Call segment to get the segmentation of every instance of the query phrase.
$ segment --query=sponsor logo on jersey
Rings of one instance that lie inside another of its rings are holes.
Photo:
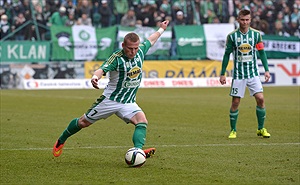
[[[134,80],[132,81],[124,81],[123,83],[123,87],[126,88],[134,88],[139,86],[140,84],[140,80]]]
[[[239,47],[238,45],[238,49],[240,52],[246,54],[244,53],[248,53],[252,50],[252,46],[250,44],[246,43],[244,43],[245,44],[241,44]]]
[[[246,56],[238,56],[237,58],[239,63],[240,62],[249,62],[253,60],[253,56],[252,55],[248,55]]]
[[[130,79],[134,79],[138,77],[142,70],[140,70],[142,69],[137,66],[133,67],[128,73],[127,71],[127,77],[132,78]]]

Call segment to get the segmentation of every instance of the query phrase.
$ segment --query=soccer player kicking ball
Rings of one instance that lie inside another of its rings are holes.
[[[94,88],[99,89],[98,82],[104,74],[108,74],[109,78],[108,84],[102,94],[80,118],[74,118],[63,132],[54,145],[53,150],[53,154],[56,158],[60,156],[65,143],[68,138],[82,129],[91,125],[98,120],[107,118],[114,114],[127,123],[131,123],[135,125],[135,129],[132,138],[134,147],[142,149],[144,145],[146,137],[146,133],[148,122],[144,113],[140,107],[136,104],[136,95],[142,79],[142,68],[145,56],[150,47],[154,45],[167,27],[170,21],[164,21],[160,23],[160,28],[148,37],[148,39],[141,43],[139,37],[136,33],[128,33],[124,38],[121,49],[115,52],[103,63],[99,69],[95,71],[92,77],[91,82]],[[153,155],[157,149],[154,148],[151,148],[144,150],[147,158]]]
[[[259,73],[257,61],[256,49],[259,53],[265,72],[265,81],[268,82],[270,78],[270,72],[269,74],[268,64],[261,35],[259,31],[255,30],[250,27],[251,18],[250,11],[245,9],[240,11],[238,15],[237,20],[239,24],[239,28],[228,34],[227,38],[226,45],[225,53],[223,57],[221,75],[219,80],[222,85],[226,84],[226,79],[225,74],[229,59],[230,54],[233,53],[234,66],[233,73],[233,78],[231,86],[230,96],[232,96],[232,102],[230,110],[230,122],[231,130],[229,138],[237,138],[236,125],[239,113],[238,108],[240,103],[240,99],[244,97],[246,86],[248,87],[251,96],[254,96],[257,104],[256,109],[256,113],[258,125],[257,135],[268,139],[270,135],[264,127],[264,123],[266,115],[262,84],[259,77]]]

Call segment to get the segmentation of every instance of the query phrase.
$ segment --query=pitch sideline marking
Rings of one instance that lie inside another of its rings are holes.
[[[173,147],[207,147],[226,146],[273,146],[292,145],[300,145],[300,143],[257,143],[255,144],[208,144],[190,145],[156,145],[154,146],[158,148],[160,147],[164,148]],[[104,149],[109,148],[113,149],[122,148],[128,148],[133,146],[93,146],[95,147],[89,146],[91,147],[73,147],[69,148],[65,147],[64,150],[86,149]],[[0,151],[35,151],[52,150],[52,148],[17,148],[11,149],[1,148]]]

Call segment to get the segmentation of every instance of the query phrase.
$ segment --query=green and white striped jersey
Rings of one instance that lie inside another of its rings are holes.
[[[108,84],[104,90],[103,95],[111,100],[123,103],[132,103],[136,101],[136,97],[137,91],[140,85],[142,77],[142,68],[145,56],[147,52],[151,46],[151,43],[147,40],[139,45],[138,51],[136,55],[133,59],[128,59],[125,55],[124,50],[119,50],[113,53],[100,67],[104,72],[108,74],[109,81]]]
[[[256,45],[261,42],[262,42],[262,38],[260,33],[259,31],[252,28],[249,28],[248,32],[244,34],[238,29],[237,29],[227,35],[226,48],[225,53],[232,53],[233,55],[234,68],[233,71],[233,79],[246,79],[251,78],[255,76],[259,76],[259,73],[257,61],[257,52]]]

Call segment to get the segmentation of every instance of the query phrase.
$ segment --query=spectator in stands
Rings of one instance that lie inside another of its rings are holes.
[[[216,16],[213,10],[209,9],[207,11],[207,17],[208,18],[204,19],[206,23],[210,24],[211,23],[220,23],[220,22]]]
[[[124,15],[121,20],[121,26],[132,27],[134,27],[136,23],[136,17],[135,13],[133,9],[129,9],[127,13],[127,14]]]
[[[177,55],[177,43],[175,35],[174,26],[177,25],[186,25],[186,21],[185,21],[183,12],[181,11],[177,11],[176,16],[173,22],[172,23],[173,27],[172,28],[172,36],[171,51],[171,55],[172,57],[176,57]]]
[[[43,7],[43,12],[42,10],[44,18],[47,23],[47,27],[49,22],[50,22],[51,16],[52,15],[50,10],[50,6],[51,5],[47,4]]]
[[[78,5],[77,8],[76,15],[76,19],[78,19],[84,12],[88,17],[92,17],[91,14],[92,10],[92,6],[90,5],[88,0],[83,0],[80,2],[82,3]]]
[[[68,0],[66,6],[65,4],[66,10],[66,15],[68,16],[70,13],[73,14],[73,17],[76,10],[77,6],[76,8],[76,5],[73,4],[73,0]]]
[[[184,19],[184,15],[182,11],[178,11],[176,14],[176,17],[174,21],[174,25],[186,25],[186,20]]]
[[[99,12],[101,16],[101,20],[100,20],[102,28],[103,27],[107,27],[111,26],[111,20],[112,12],[109,6],[108,5],[108,1],[106,0],[101,0],[101,4],[102,4],[99,10]]]
[[[264,20],[260,20],[258,26],[259,27],[255,29],[258,29],[260,31],[261,35],[270,34],[270,28],[268,27],[270,27],[268,22]]]
[[[284,28],[285,26],[286,30],[289,30],[291,25],[291,13],[290,8],[289,6],[285,6],[283,10]]]
[[[51,15],[58,11],[60,7],[60,4],[58,0],[46,0],[47,4],[49,5],[49,9],[51,13]]]
[[[63,7],[60,7],[58,12],[53,13],[50,20],[50,24],[53,25],[57,25],[61,26],[65,25],[65,23],[67,19],[66,14],[65,16],[66,10],[66,8],[62,6]]]
[[[290,35],[293,36],[300,37],[300,27],[298,21],[299,20],[293,19],[292,18],[290,30]]]
[[[20,12],[17,17],[14,18],[14,30],[16,30],[22,26],[26,21],[26,20],[23,13],[21,12]],[[19,30],[15,33],[15,40],[24,40],[25,38],[25,30],[24,28]]]
[[[208,19],[208,10],[213,10],[214,8],[213,2],[210,1],[212,0],[204,0],[202,1],[201,2],[200,16],[201,22],[203,24],[207,23]]]
[[[73,12],[69,12],[68,17],[68,18],[65,23],[65,26],[71,27],[77,24],[77,19],[76,21],[75,16]]]
[[[142,20],[143,24],[143,26],[148,27],[154,27],[156,25],[155,20],[154,14],[156,10],[157,7],[156,4],[146,4],[142,9],[139,15],[139,18],[138,19]]]
[[[8,21],[8,16],[5,14],[4,13],[1,17],[0,26],[0,40],[1,40],[9,35],[10,32],[11,34],[11,26],[9,22]],[[6,38],[6,40],[10,40],[10,38]]]
[[[168,0],[162,0],[162,4],[160,6],[159,10],[164,12],[166,15],[167,16],[171,15],[171,5]]]
[[[88,15],[84,13],[83,12],[80,18],[78,18],[77,24],[80,25],[92,26],[92,22],[90,17],[86,16]]]
[[[184,18],[187,18],[188,14],[188,6],[191,5],[187,3],[189,3],[189,1],[183,0],[178,0],[174,2],[175,8],[176,6],[183,12]]]
[[[267,0],[266,2],[265,0],[265,7],[266,7],[262,13],[261,15],[261,19],[262,19],[268,22],[269,26],[269,31],[265,34],[267,34],[271,33],[274,29],[274,24],[273,24],[276,17],[275,12],[274,13],[275,7],[273,6],[273,2],[271,0]]]
[[[214,4],[213,9],[216,16],[221,23],[228,23],[229,19],[229,13],[227,5],[228,4],[224,1],[220,0],[214,0]]]
[[[194,15],[193,22],[194,20],[193,24],[197,25],[201,25],[201,21],[200,17],[201,17],[200,13],[201,5],[201,0],[195,0],[194,3],[195,7],[194,5],[195,9],[194,7]]]
[[[273,32],[273,34],[279,33],[283,32],[280,30],[285,30],[284,24],[285,26],[285,24],[282,11],[279,11],[277,14],[276,19],[274,23],[274,28],[275,28]],[[281,22],[281,24],[277,23],[280,22]],[[280,34],[278,35],[282,35],[284,34]]]
[[[39,25],[38,26],[38,30],[40,35],[40,39],[43,40],[45,40],[45,33],[47,32],[46,28],[47,24],[47,21],[44,16],[42,6],[39,4],[38,3],[35,7],[35,16],[36,20]]]
[[[114,5],[114,9],[113,12],[115,16],[116,20],[116,24],[120,24],[121,22],[122,17],[128,12],[129,8],[128,1],[126,0],[113,0]]]
[[[92,18],[92,25],[96,28],[97,28],[101,27],[100,20],[101,20],[101,16],[99,12],[100,8],[99,2],[97,1],[96,0],[93,4],[92,8],[91,12],[92,10],[91,16],[92,14],[91,20]]]
[[[295,22],[299,23],[300,19],[300,10],[299,12],[300,8],[300,2],[299,0],[299,5],[296,4],[296,2],[293,6],[293,10],[291,14],[291,21],[292,23]]]
[[[23,6],[22,5],[22,4],[17,3],[13,3],[12,7],[13,5],[13,8],[11,10],[12,16],[11,14],[12,19],[13,19],[19,15],[19,13],[23,13],[24,15],[25,10]]]
[[[107,27],[111,26],[112,11],[111,10],[109,7],[108,2],[107,0],[101,0],[101,6],[99,12],[101,16],[101,21],[100,19],[101,25],[101,27]]]
[[[275,35],[282,36],[290,36],[284,29],[283,22],[279,21],[276,21],[275,24],[274,29],[275,27],[274,33]]]
[[[165,20],[165,17],[171,15],[171,6],[168,2],[167,0],[164,0],[160,7],[158,11],[156,11],[156,15],[155,17],[159,16],[160,18],[161,16],[162,20]]]
[[[135,27],[137,28],[141,28],[143,25],[143,24],[142,20],[137,20],[136,23]]]
[[[265,7],[263,0],[255,0],[251,3],[250,4],[252,14],[253,13],[259,10],[259,9],[263,11],[264,11]]]

